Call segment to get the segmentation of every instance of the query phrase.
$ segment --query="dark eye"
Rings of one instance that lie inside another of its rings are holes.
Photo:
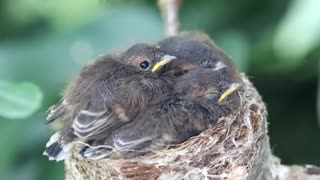
[[[147,61],[143,61],[139,64],[142,69],[147,69],[149,66],[149,62]]]

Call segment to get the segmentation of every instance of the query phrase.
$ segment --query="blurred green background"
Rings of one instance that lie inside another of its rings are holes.
[[[155,1],[104,0],[58,0],[54,1],[36,0],[0,0],[0,179],[22,180],[51,179],[63,179],[63,163],[50,162],[42,153],[52,131],[44,125],[47,108],[58,101],[63,88],[85,63],[102,53],[121,50],[136,42],[153,42],[164,37],[161,19]],[[269,131],[273,151],[286,164],[313,164],[320,165],[320,131],[318,123],[320,112],[320,23],[320,0],[249,0],[243,1],[221,0],[185,0],[180,13],[182,30],[200,30],[208,33],[236,62],[241,70],[249,75],[267,104],[269,113]]]

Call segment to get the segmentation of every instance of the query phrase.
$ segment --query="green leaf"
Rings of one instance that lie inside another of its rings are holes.
[[[30,115],[36,111],[40,106],[43,98],[43,95],[41,91],[38,87],[31,83],[25,82],[20,83],[16,83],[5,81],[0,81],[0,116],[11,119],[24,118]]]
[[[281,59],[283,63],[289,64],[295,66],[299,64],[304,61],[304,57],[314,48],[318,45],[320,38],[320,13],[319,9],[320,5],[320,0],[293,0],[286,14],[279,24],[274,41],[274,48],[277,56]]]
[[[11,1],[7,1],[5,3],[8,15],[16,24],[21,25],[32,22],[32,20],[40,17],[44,19],[49,19],[53,26],[51,27],[61,30],[69,29],[78,25],[80,25],[84,22],[100,12],[100,8],[108,4],[106,3],[102,3],[98,0],[67,0],[69,1],[61,0],[52,1],[34,0],[16,0],[15,2]]]

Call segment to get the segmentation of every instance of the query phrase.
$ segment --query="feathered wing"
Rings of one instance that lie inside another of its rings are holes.
[[[130,123],[124,125],[112,133],[105,141],[93,142],[92,146],[86,148],[81,153],[85,158],[96,159],[107,157],[129,157],[142,155],[149,151],[163,148],[172,144],[180,143],[198,134],[212,125],[222,116],[226,115],[231,112],[227,108],[216,104],[212,99],[204,103],[200,103],[190,99],[186,99],[177,95],[169,95],[155,104],[150,106]]]
[[[73,143],[79,141],[89,145],[91,140],[96,139],[94,140],[104,139],[109,136],[111,132],[129,121],[128,117],[121,113],[118,106],[114,108],[109,108],[103,111],[99,111],[81,110],[76,112],[74,118],[70,122],[66,128],[60,130],[52,136],[50,140],[46,146],[45,155],[49,156],[51,160],[62,160],[68,157]]]
[[[131,69],[125,69],[123,64],[120,63],[110,57],[101,57],[105,59],[98,60],[92,65],[87,67],[82,70],[79,76],[67,89],[65,97],[56,105],[49,109],[47,123],[53,123],[60,121],[64,122],[62,126],[58,128],[58,132],[53,135],[47,144],[44,154],[50,157],[49,159],[58,161],[67,158],[74,143],[78,141],[89,145],[92,139],[105,139],[113,130],[130,121],[126,113],[126,110],[121,105],[116,103],[116,90],[117,80],[135,72]]]
[[[67,105],[68,105],[67,101],[63,98],[57,104],[49,108],[48,113],[46,124],[56,124],[60,123],[58,127],[54,127],[58,129],[58,131],[54,134],[52,135],[46,145],[46,148],[43,154],[48,156],[50,160],[55,160],[59,161],[66,158],[67,154],[67,153],[64,152],[63,146],[61,146],[59,142],[62,135],[62,131],[61,130],[63,126],[62,124],[65,123],[63,119],[67,112]]]
[[[59,118],[64,115],[66,106],[67,104],[66,100],[63,97],[60,101],[60,102],[53,106],[49,108],[48,113],[47,119],[46,123],[48,124],[53,122]]]

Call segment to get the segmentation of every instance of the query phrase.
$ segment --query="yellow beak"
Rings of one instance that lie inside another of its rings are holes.
[[[159,69],[173,60],[177,58],[175,56],[165,55],[161,60],[154,65],[151,71],[152,73],[158,70]]]
[[[239,83],[234,83],[230,85],[228,89],[224,92],[222,94],[218,100],[218,102],[220,102],[226,98],[228,96],[237,90],[241,87],[241,84]]]

